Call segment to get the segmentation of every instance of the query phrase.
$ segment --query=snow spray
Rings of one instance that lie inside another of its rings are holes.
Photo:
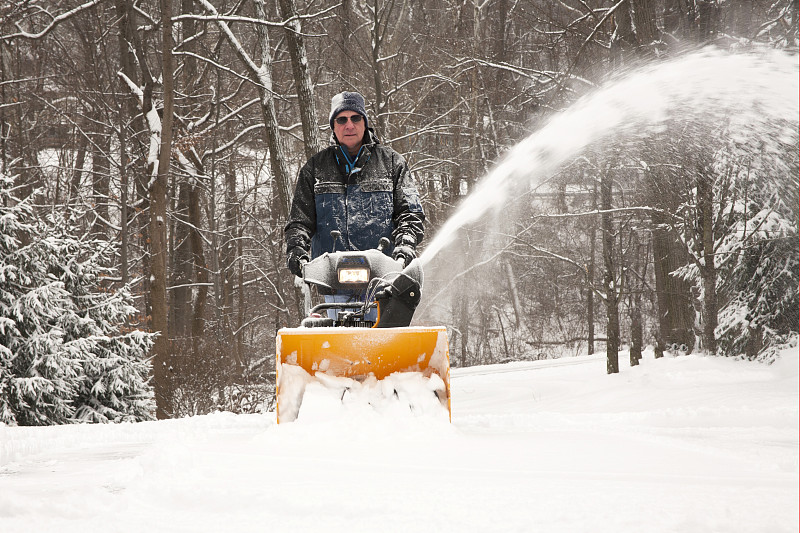
[[[776,51],[747,54],[733,54],[711,49],[693,53],[676,59],[643,67],[583,98],[566,110],[553,116],[547,124],[512,148],[490,173],[486,175],[441,228],[420,257],[422,264],[427,264],[444,248],[453,241],[459,229],[480,219],[489,212],[502,208],[514,185],[520,183],[540,184],[570,158],[594,142],[607,137],[634,133],[638,135],[657,130],[666,121],[699,112],[723,114],[729,119],[732,132],[752,130],[778,119],[797,120],[799,113],[798,56]]]

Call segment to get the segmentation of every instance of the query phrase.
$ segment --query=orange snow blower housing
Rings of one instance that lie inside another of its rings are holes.
[[[413,373],[426,384],[422,389],[426,401],[433,398],[450,413],[449,355],[446,329],[442,327],[409,327],[411,319],[420,299],[423,272],[418,260],[413,261],[406,267],[385,255],[380,248],[371,251],[327,253],[303,265],[303,279],[306,284],[316,286],[322,293],[345,290],[355,295],[353,301],[345,303],[323,303],[314,307],[298,328],[284,328],[279,330],[276,341],[277,399],[277,423],[292,421],[298,417],[307,385],[314,382],[339,388],[342,397],[353,387],[398,375]],[[406,398],[412,411],[420,398]],[[378,313],[374,323],[368,319],[376,306]],[[398,391],[384,388],[384,392],[398,397]]]

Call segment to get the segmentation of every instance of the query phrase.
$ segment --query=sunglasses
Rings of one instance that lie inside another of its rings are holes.
[[[357,124],[361,122],[363,118],[361,114],[357,114],[349,117],[344,116],[335,118],[335,122],[340,125],[344,125],[350,120],[353,124]]]

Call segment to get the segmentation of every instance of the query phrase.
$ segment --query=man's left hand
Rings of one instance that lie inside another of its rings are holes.
[[[399,245],[394,248],[392,255],[392,259],[404,261],[403,262],[404,267],[409,265],[413,259],[417,257],[415,249],[411,246],[405,245]]]

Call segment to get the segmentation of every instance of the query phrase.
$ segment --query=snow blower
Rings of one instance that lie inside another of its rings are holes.
[[[303,265],[303,281],[323,295],[336,293],[350,295],[349,301],[320,303],[311,309],[298,328],[283,328],[278,331],[276,342],[277,398],[277,423],[294,421],[298,417],[307,387],[312,383],[336,389],[336,396],[344,402],[348,392],[362,391],[368,385],[373,394],[368,402],[374,404],[374,391],[407,404],[410,410],[421,409],[432,401],[450,411],[449,356],[446,327],[411,327],[410,323],[419,301],[422,282],[422,269],[418,259],[405,266],[382,252],[389,240],[383,238],[377,249],[326,253]],[[424,386],[411,389],[396,384],[416,375]]]

